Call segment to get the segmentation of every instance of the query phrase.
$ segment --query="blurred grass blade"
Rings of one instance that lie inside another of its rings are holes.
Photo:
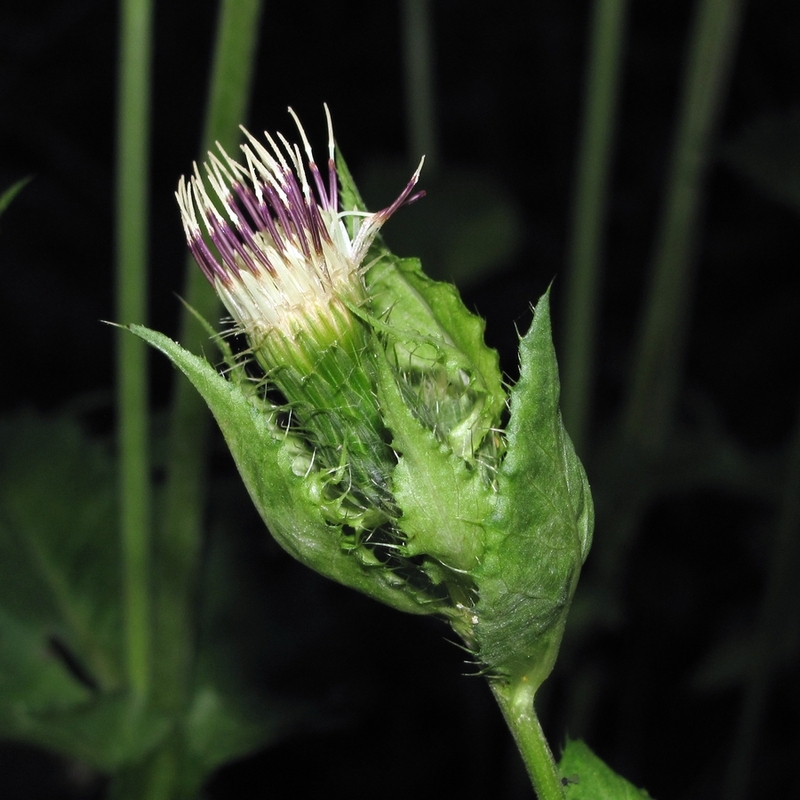
[[[30,182],[31,178],[27,177],[19,180],[13,184],[0,195],[0,216],[5,211],[20,191]]]
[[[432,26],[430,0],[402,0],[403,48],[407,137],[407,145],[411,163],[416,164],[422,154],[426,156],[426,171],[429,175],[439,167],[438,136],[436,121],[434,89],[434,47],[432,41]]]
[[[151,0],[122,0],[120,10],[119,101],[117,123],[116,266],[117,320],[126,323],[146,321],[148,237],[147,232],[150,117],[149,119],[152,9]],[[148,695],[150,683],[151,618],[149,582],[149,564],[151,541],[149,461],[148,385],[145,344],[120,331],[117,335],[117,396],[120,475],[120,519],[123,559],[123,584],[127,678],[131,689],[143,698]]]
[[[206,456],[210,416],[202,399],[184,378],[176,377],[169,438],[165,505],[160,537],[159,609],[162,623],[158,629],[159,673],[159,692],[163,703],[181,706],[188,688],[186,677],[192,658],[193,623],[190,609],[201,542],[201,531],[205,492]],[[228,152],[234,151],[240,135],[238,127],[245,119],[252,81],[261,7],[261,0],[221,0],[205,126],[201,150],[203,154],[218,140]],[[192,259],[187,258],[183,296],[187,304],[206,320],[216,322],[220,307],[217,297]],[[184,307],[182,312],[180,340],[189,351],[199,354],[208,343],[208,334],[196,317]]]
[[[627,437],[645,447],[659,448],[667,434],[678,389],[686,343],[695,245],[705,173],[713,130],[727,87],[741,15],[742,0],[700,0],[696,10],[685,73],[682,100],[665,201],[656,242],[655,253],[643,317],[639,327],[635,356],[632,363],[623,426]]]
[[[609,172],[611,167],[614,126],[618,103],[620,63],[625,27],[626,0],[595,0],[587,75],[586,96],[576,182],[566,292],[565,331],[565,368],[563,374],[563,407],[566,426],[577,450],[581,452],[586,438],[593,380],[592,365],[597,315],[600,267]]]
[[[800,521],[800,409],[799,405],[793,434],[789,444],[788,461],[781,504],[777,518],[775,533],[759,618],[759,627],[756,637],[756,655],[755,664],[746,687],[736,733],[729,757],[724,796],[730,800],[741,800],[746,797],[752,782],[757,745],[763,722],[771,682],[779,663],[778,655],[788,627],[794,627],[798,608],[797,573],[800,566]]]

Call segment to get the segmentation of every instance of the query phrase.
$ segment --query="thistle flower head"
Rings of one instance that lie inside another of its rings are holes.
[[[539,301],[531,328],[521,341],[521,378],[507,395],[496,353],[484,345],[484,322],[467,310],[454,287],[428,279],[416,259],[400,259],[383,248],[375,259],[366,256],[383,223],[402,205],[415,200],[419,168],[392,205],[376,213],[340,207],[339,194],[360,203],[348,172],[337,175],[331,120],[328,111],[328,168],[319,169],[304,131],[292,110],[301,144],[267,134],[261,143],[248,133],[240,164],[221,149],[178,186],[177,197],[190,250],[251,346],[244,357],[258,360],[268,391],[257,395],[241,381],[252,373],[234,369],[227,378],[164,337],[140,328],[135,331],[169,355],[196,385],[217,417],[254,501],[276,539],[292,554],[317,570],[408,612],[444,614],[491,676],[520,677],[537,687],[552,667],[580,566],[591,542],[592,506],[586,477],[563,428],[558,408],[558,371],[551,339],[548,298]],[[291,410],[287,424],[275,409],[278,392]]]
[[[351,325],[346,303],[360,303],[363,298],[362,263],[378,231],[397,208],[421,196],[414,193],[422,163],[393,205],[375,213],[340,210],[331,118],[326,105],[328,129],[328,159],[326,175],[318,167],[303,127],[290,107],[303,146],[291,143],[282,135],[265,133],[265,145],[243,129],[248,142],[243,145],[244,165],[235,161],[218,145],[219,155],[209,153],[204,179],[196,164],[190,180],[181,179],[176,194],[189,247],[200,267],[215,288],[239,328],[257,349],[274,333],[289,339],[317,323],[333,338],[342,336]],[[217,255],[207,246],[203,230],[216,248]],[[344,221],[349,217],[356,219],[351,233]]]
[[[346,518],[351,527],[379,524],[397,513],[388,485],[388,476],[395,461],[377,403],[373,378],[363,363],[370,333],[353,311],[368,301],[362,264],[380,228],[398,207],[419,197],[413,192],[419,178],[419,168],[393,204],[377,213],[341,209],[331,119],[326,106],[328,129],[327,170],[319,170],[305,131],[291,108],[301,144],[292,143],[281,134],[266,134],[263,144],[245,130],[246,142],[242,145],[243,163],[236,162],[218,145],[219,155],[210,154],[202,175],[196,164],[190,180],[181,179],[176,193],[190,250],[232,316],[237,329],[247,337],[251,352],[263,370],[270,385],[278,389],[292,409],[293,425],[303,432],[314,466],[312,478],[320,481],[319,500],[327,505],[333,522]]]

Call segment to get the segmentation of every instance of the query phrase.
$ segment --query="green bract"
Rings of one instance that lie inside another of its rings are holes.
[[[162,335],[134,325],[132,331],[168,355],[200,391],[218,422],[252,498],[273,535],[289,553],[321,573],[407,612],[445,615],[489,675],[540,684],[552,667],[577,578],[592,537],[592,507],[587,481],[560,419],[558,373],[551,337],[547,295],[538,302],[532,326],[520,343],[521,377],[507,397],[496,355],[483,342],[484,322],[466,310],[454,287],[427,279],[417,260],[396,258],[376,239],[379,228],[401,204],[412,201],[419,170],[393,206],[374,214],[366,212],[344,163],[335,166],[331,133],[327,176],[321,176],[298,122],[306,158],[283,138],[264,147],[252,138],[244,148],[246,168],[226,156],[211,159],[206,180],[218,197],[212,203],[199,173],[178,192],[189,245],[251,347],[223,374]],[[261,368],[257,381],[241,365],[250,359]],[[218,251],[214,255],[201,234],[200,222]]]

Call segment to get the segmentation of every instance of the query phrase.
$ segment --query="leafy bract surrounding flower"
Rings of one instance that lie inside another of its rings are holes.
[[[403,610],[446,616],[488,674],[541,683],[553,665],[580,567],[588,551],[594,521],[586,477],[560,420],[557,364],[552,346],[547,295],[536,306],[533,325],[521,342],[521,380],[506,394],[496,353],[484,345],[484,322],[466,309],[454,287],[427,279],[416,259],[401,259],[388,252],[377,232],[396,210],[417,198],[418,168],[392,206],[376,213],[367,212],[342,159],[337,162],[330,119],[327,169],[321,173],[302,127],[293,113],[302,147],[267,133],[263,144],[247,133],[241,164],[220,150],[188,181],[181,180],[177,195],[189,247],[247,342],[224,375],[162,335],[134,325],[132,330],[168,355],[200,391],[218,421],[250,494],[273,535],[288,552],[318,571]]]

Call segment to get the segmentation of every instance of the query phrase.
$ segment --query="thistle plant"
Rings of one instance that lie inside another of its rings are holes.
[[[278,134],[261,141],[247,133],[240,162],[221,149],[177,189],[177,197],[189,248],[231,315],[230,336],[216,338],[227,366],[221,371],[160,334],[135,325],[130,329],[169,356],[201,393],[216,418],[252,498],[273,536],[289,553],[317,571],[404,611],[445,617],[471,654],[475,668],[489,679],[541,798],[562,797],[562,784],[533,710],[534,695],[554,665],[572,595],[591,541],[593,512],[586,476],[560,420],[558,372],[551,337],[547,294],[537,303],[531,328],[520,341],[520,380],[507,391],[495,352],[484,345],[484,322],[465,308],[455,288],[426,278],[417,260],[397,258],[383,244],[378,231],[400,207],[419,199],[420,166],[389,208],[368,213],[341,158],[337,158],[329,114],[327,165],[320,169],[301,125],[292,111],[300,144]]]

